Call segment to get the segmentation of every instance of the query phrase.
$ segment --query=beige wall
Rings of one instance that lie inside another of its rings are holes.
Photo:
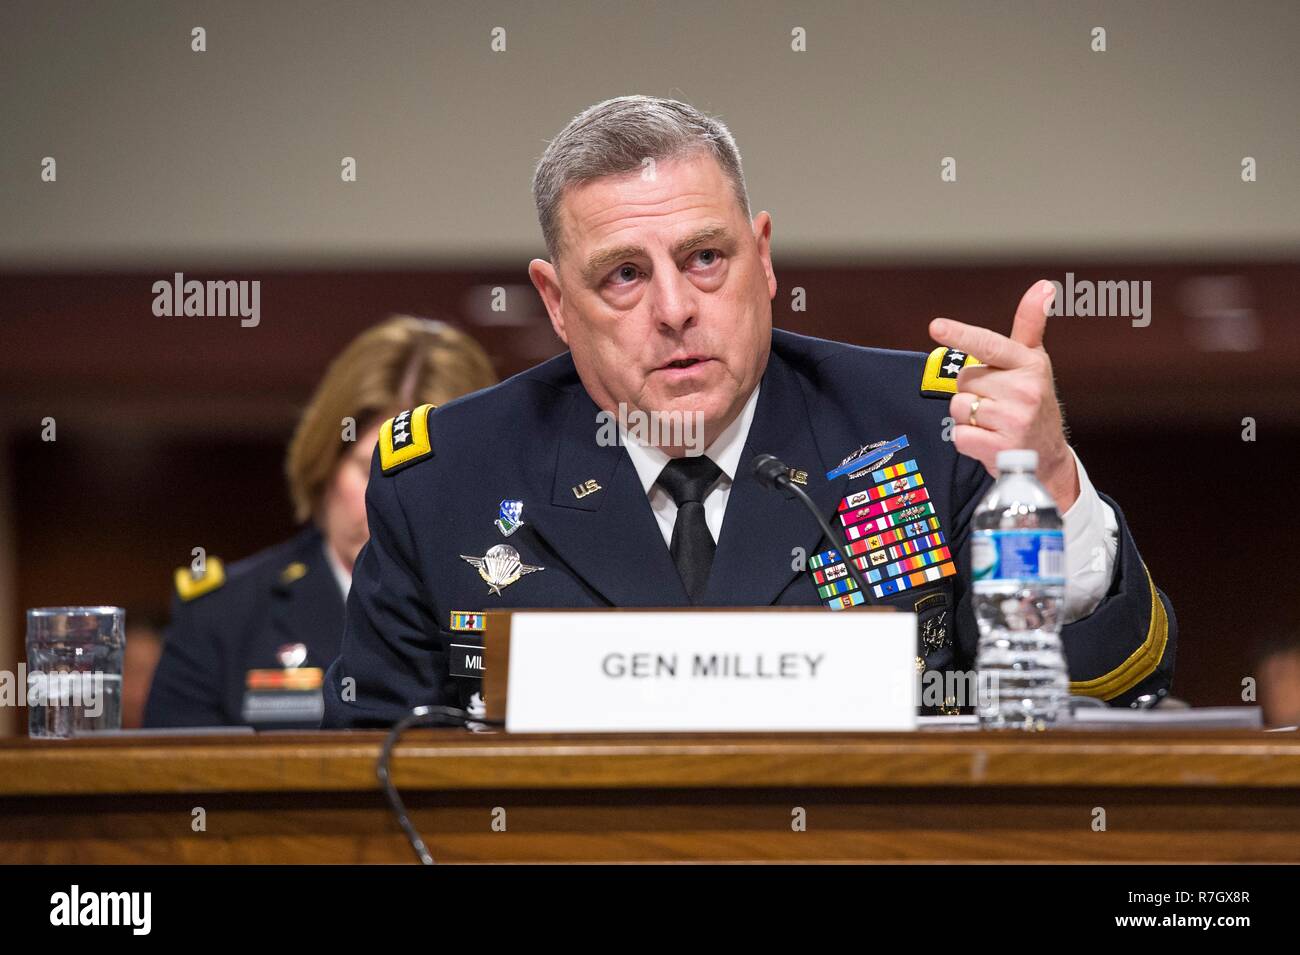
[[[528,187],[532,164],[548,138],[586,104],[628,91],[680,96],[725,118],[741,143],[754,205],[774,212],[781,254],[835,258],[1020,257],[1046,251],[1161,256],[1291,255],[1300,249],[1299,3],[776,3],[772,2],[360,3],[247,2],[63,4],[6,0],[0,13],[3,131],[0,144],[0,268],[198,260],[236,263],[516,261],[540,248]],[[1242,184],[1238,164],[1246,154],[1258,158],[1260,182]],[[49,154],[58,160],[58,183],[39,182],[39,161]],[[340,182],[342,156],[357,157],[359,183]],[[1092,26],[1107,28],[1109,52],[1089,52]],[[958,159],[958,183],[938,181],[943,156]],[[207,28],[208,53],[190,52],[189,30]],[[505,27],[509,52],[490,52],[490,29]],[[790,52],[793,27],[807,28],[808,53]]]

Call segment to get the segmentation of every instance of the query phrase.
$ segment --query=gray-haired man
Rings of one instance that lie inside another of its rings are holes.
[[[971,668],[977,634],[966,582],[971,517],[999,450],[1018,446],[1039,452],[1039,475],[1065,515],[1067,588],[1062,632],[1074,689],[1120,704],[1170,684],[1176,633],[1171,607],[1152,582],[1116,505],[1096,492],[1066,440],[1043,338],[1052,285],[1037,282],[1018,304],[1010,336],[940,318],[929,329],[940,346],[928,355],[863,348],[772,330],[771,217],[750,215],[739,154],[727,127],[681,102],[630,95],[597,104],[576,117],[545,150],[534,177],[534,192],[549,259],[532,261],[529,273],[569,353],[435,412],[418,408],[398,437],[382,436],[367,494],[371,539],[357,562],[341,655],[327,674],[325,726],[388,725],[418,704],[464,701],[472,689],[451,647],[477,624],[476,611],[518,607],[621,607],[887,604],[918,613],[918,667],[941,670]],[[750,460],[761,452],[781,457],[830,519],[850,516],[848,556],[870,577],[865,595],[847,578],[838,541],[826,541],[796,500],[764,489],[749,476]],[[698,422],[698,429],[664,429],[668,442],[602,441],[602,422],[634,416]],[[879,444],[864,469],[840,467]],[[791,564],[797,548],[814,557],[805,570]],[[957,422],[946,441],[943,418]],[[843,507],[861,496],[870,507]]]

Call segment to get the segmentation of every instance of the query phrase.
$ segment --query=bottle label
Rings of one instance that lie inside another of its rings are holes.
[[[977,584],[998,581],[1033,581],[1049,584],[1064,584],[1064,540],[1062,531],[1037,529],[977,530],[972,537],[972,581]]]

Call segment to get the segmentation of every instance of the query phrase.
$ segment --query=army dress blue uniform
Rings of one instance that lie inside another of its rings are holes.
[[[457,622],[476,612],[516,608],[683,607],[691,604],[636,472],[622,445],[597,442],[598,412],[567,353],[473,396],[403,414],[382,428],[366,499],[371,536],[355,567],[341,654],[326,673],[324,727],[388,726],[419,704],[465,705],[471,683],[449,673]],[[918,614],[918,670],[973,670],[978,633],[968,583],[972,515],[993,482],[981,463],[958,453],[943,429],[958,365],[943,348],[927,354],[858,347],[775,330],[739,469],[730,494],[701,606],[825,606],[850,612],[857,603],[891,606]],[[1109,590],[1092,613],[1061,628],[1073,690],[1120,705],[1171,684],[1177,631],[1171,607],[1148,573],[1117,504],[1102,495],[1118,521],[1118,545]],[[839,541],[828,542],[800,502],[787,492],[765,489],[749,474],[750,462],[759,453],[774,454],[796,473],[822,512],[857,536],[848,545],[872,592],[860,595],[844,570]],[[522,525],[496,524],[506,502],[522,508]],[[847,458],[870,461],[879,458],[864,470],[836,473]],[[795,547],[810,555],[807,568],[795,567]]]
[[[144,725],[151,728],[250,725],[257,729],[316,729],[321,717],[321,686],[324,670],[339,652],[344,610],[343,594],[325,555],[322,534],[312,525],[289,540],[225,568],[217,557],[209,558],[201,580],[185,569],[178,570],[171,619],[145,710]]]

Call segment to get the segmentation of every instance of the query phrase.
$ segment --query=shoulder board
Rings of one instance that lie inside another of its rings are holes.
[[[292,583],[306,575],[309,569],[307,565],[300,561],[294,561],[283,568],[279,576],[279,580],[281,584],[287,585]]]
[[[188,602],[220,588],[225,583],[226,577],[222,561],[216,557],[208,557],[206,561],[206,570],[202,577],[196,577],[189,566],[177,568],[174,573],[175,586],[180,600]]]
[[[961,368],[981,364],[976,358],[958,350],[940,346],[931,351],[926,362],[920,389],[921,396],[938,398],[949,397],[957,392],[957,377]]]
[[[391,473],[433,453],[428,428],[428,415],[437,406],[430,404],[424,404],[412,410],[405,411],[382,424],[378,441],[381,467],[383,473]]]

